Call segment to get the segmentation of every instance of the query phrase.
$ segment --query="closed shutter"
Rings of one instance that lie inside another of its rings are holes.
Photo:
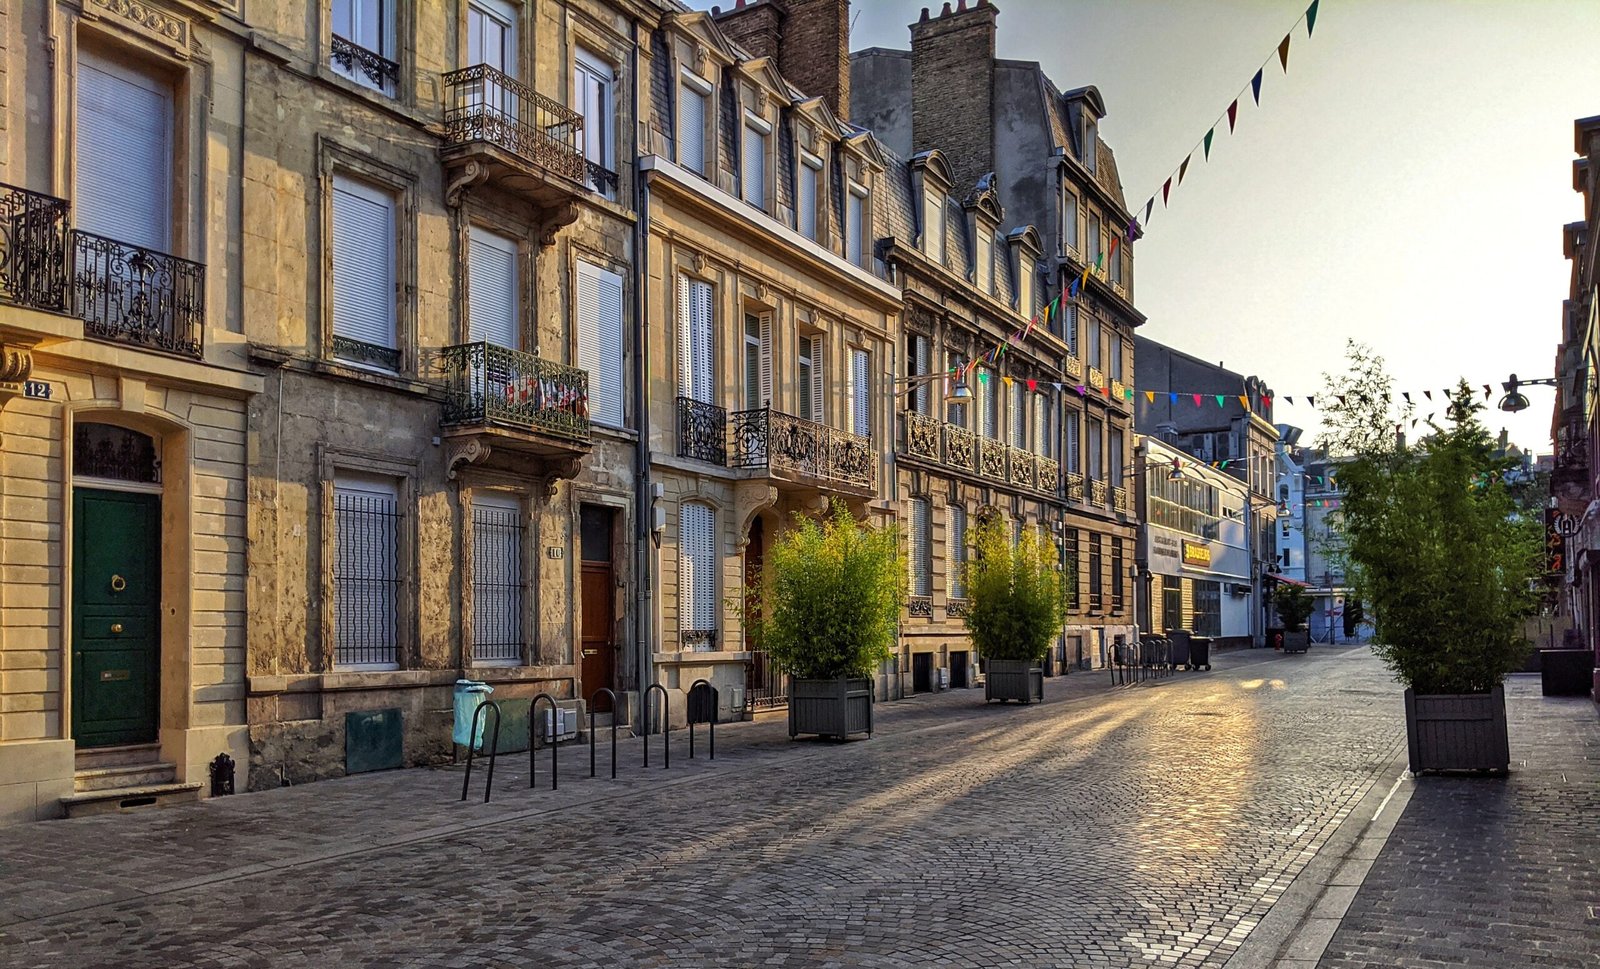
[[[364,476],[350,476],[337,479],[334,485],[333,583],[334,587],[335,665],[346,668],[379,669],[396,668],[399,597],[401,581],[399,564],[401,515],[398,503],[398,483],[394,479]]]
[[[979,228],[978,233],[976,271],[978,285],[987,293],[993,295],[995,291],[994,248],[993,232],[985,228]]]
[[[817,203],[818,185],[820,172],[807,161],[803,161],[799,168],[797,183],[797,227],[799,232],[807,238],[813,240],[817,239]]]
[[[863,252],[864,218],[865,198],[852,189],[847,195],[846,229],[847,235],[846,258],[852,265],[861,266]]]
[[[684,630],[707,631],[717,627],[715,519],[713,510],[707,504],[687,503],[680,507],[679,602],[680,628]]]
[[[967,532],[966,513],[964,507],[952,504],[948,508],[949,524],[948,549],[947,560],[949,572],[948,579],[948,595],[953,598],[965,598],[966,594]]]
[[[577,267],[577,324],[579,365],[589,374],[589,411],[593,420],[612,427],[623,427],[624,419],[623,284],[621,275],[580,260]]]
[[[172,215],[171,189],[172,177],[172,95],[167,85],[86,53],[80,57],[77,84],[75,222],[80,229],[134,246],[167,252],[170,246]]]
[[[931,361],[930,357],[931,343],[927,337],[919,334],[913,334],[910,338],[910,377],[926,378],[931,370]],[[914,383],[913,398],[913,409],[920,414],[928,415],[931,391],[930,380],[922,379]]]
[[[1078,413],[1069,411],[1066,420],[1066,451],[1065,458],[1066,470],[1075,473],[1079,471],[1080,465],[1079,431],[1080,421]]]
[[[393,349],[397,346],[395,330],[394,201],[387,193],[337,175],[333,186],[333,297],[334,333],[363,343]]]
[[[1028,444],[1028,437],[1027,433],[1028,423],[1027,391],[1023,382],[1019,379],[1012,384],[1013,389],[1011,443],[1016,447],[1027,450]]]
[[[1033,394],[1031,398],[1033,414],[1033,422],[1035,431],[1034,448],[1035,453],[1042,455],[1048,455],[1049,430],[1045,397],[1039,394]]]
[[[521,660],[524,599],[523,538],[525,533],[521,502],[511,494],[475,493],[472,500],[473,528],[473,660],[478,663],[515,663]]]
[[[928,499],[913,499],[911,505],[910,544],[912,595],[931,596],[931,528],[929,504]]]
[[[678,160],[680,165],[703,176],[706,172],[706,133],[707,95],[695,89],[687,80],[680,80],[678,103]]]
[[[687,398],[703,403],[714,403],[713,380],[714,376],[712,348],[712,287],[707,283],[681,275],[678,301],[679,379],[680,393]]]
[[[752,125],[747,124],[744,128],[742,177],[743,195],[745,201],[764,209],[766,204],[765,174],[766,170],[766,139],[763,133]]]
[[[760,355],[760,375],[761,407],[770,406],[773,393],[772,352],[772,318],[770,314],[761,314],[759,329]]]
[[[993,371],[985,370],[980,372],[979,387],[979,394],[982,399],[981,432],[983,437],[994,440],[999,438],[999,394],[997,385],[1000,378]]]
[[[771,317],[766,314],[747,313],[745,317],[744,351],[745,409],[757,409],[769,406],[772,392],[771,349]]]
[[[867,350],[853,348],[851,352],[852,380],[852,432],[866,438],[871,434],[870,355]]]
[[[469,230],[469,315],[468,338],[470,342],[486,342],[510,349],[519,349],[517,247],[513,240],[475,226]]]

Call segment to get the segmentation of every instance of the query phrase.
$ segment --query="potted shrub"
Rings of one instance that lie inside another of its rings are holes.
[[[1027,530],[1013,548],[1006,523],[993,514],[980,520],[975,536],[975,555],[968,568],[969,612],[965,619],[973,644],[986,661],[985,700],[1017,700],[1025,703],[1043,699],[1043,659],[1061,630],[1064,600],[1062,580],[1054,548],[1035,532]]]
[[[1301,586],[1293,584],[1282,584],[1273,594],[1273,605],[1282,623],[1283,634],[1282,647],[1285,652],[1305,652],[1309,646],[1309,634],[1305,626],[1314,608],[1314,603]]]
[[[755,591],[761,606],[756,622],[758,636],[775,664],[790,675],[789,735],[812,734],[840,739],[872,731],[872,672],[892,655],[907,578],[895,530],[856,522],[842,504],[835,503],[830,516],[821,522],[797,515],[794,524],[767,552],[762,589]]]
[[[1463,382],[1451,396],[1446,427],[1429,422],[1432,433],[1409,447],[1398,433],[1367,435],[1369,442],[1340,472],[1345,553],[1359,598],[1368,606],[1376,628],[1375,651],[1404,684],[1411,770],[1504,770],[1510,765],[1502,680],[1520,666],[1529,647],[1521,624],[1534,607],[1533,581],[1542,563],[1539,523],[1516,510],[1501,476],[1509,464],[1497,455],[1469,388]],[[1360,425],[1359,416],[1346,414],[1343,420]],[[1377,421],[1365,420],[1369,432]]]

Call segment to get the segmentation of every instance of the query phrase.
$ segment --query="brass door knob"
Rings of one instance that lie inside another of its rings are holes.
[[[121,623],[113,623],[110,628],[110,631],[114,634],[119,634],[123,632],[123,627]]]

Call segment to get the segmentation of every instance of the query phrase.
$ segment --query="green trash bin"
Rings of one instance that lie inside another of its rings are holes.
[[[493,691],[492,687],[482,681],[459,679],[455,682],[453,738],[454,743],[461,746],[470,746],[475,750],[483,750],[483,734],[488,725],[488,716],[483,717],[474,736],[474,722],[478,709]]]

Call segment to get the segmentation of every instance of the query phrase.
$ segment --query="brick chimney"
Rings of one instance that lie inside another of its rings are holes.
[[[822,97],[841,120],[848,120],[850,108],[850,0],[787,0],[789,15],[783,33],[780,61],[780,69],[786,79],[806,95]]]
[[[713,6],[711,11],[714,21],[727,37],[754,58],[779,57],[784,21],[788,13],[785,5],[775,0],[737,0],[736,6],[728,10]]]
[[[935,17],[924,7],[917,23],[910,25],[912,55],[913,151],[940,149],[951,164],[957,185],[963,190],[972,186],[981,175],[995,170],[993,116],[997,8],[988,0],[960,0],[956,7],[947,1]]]

